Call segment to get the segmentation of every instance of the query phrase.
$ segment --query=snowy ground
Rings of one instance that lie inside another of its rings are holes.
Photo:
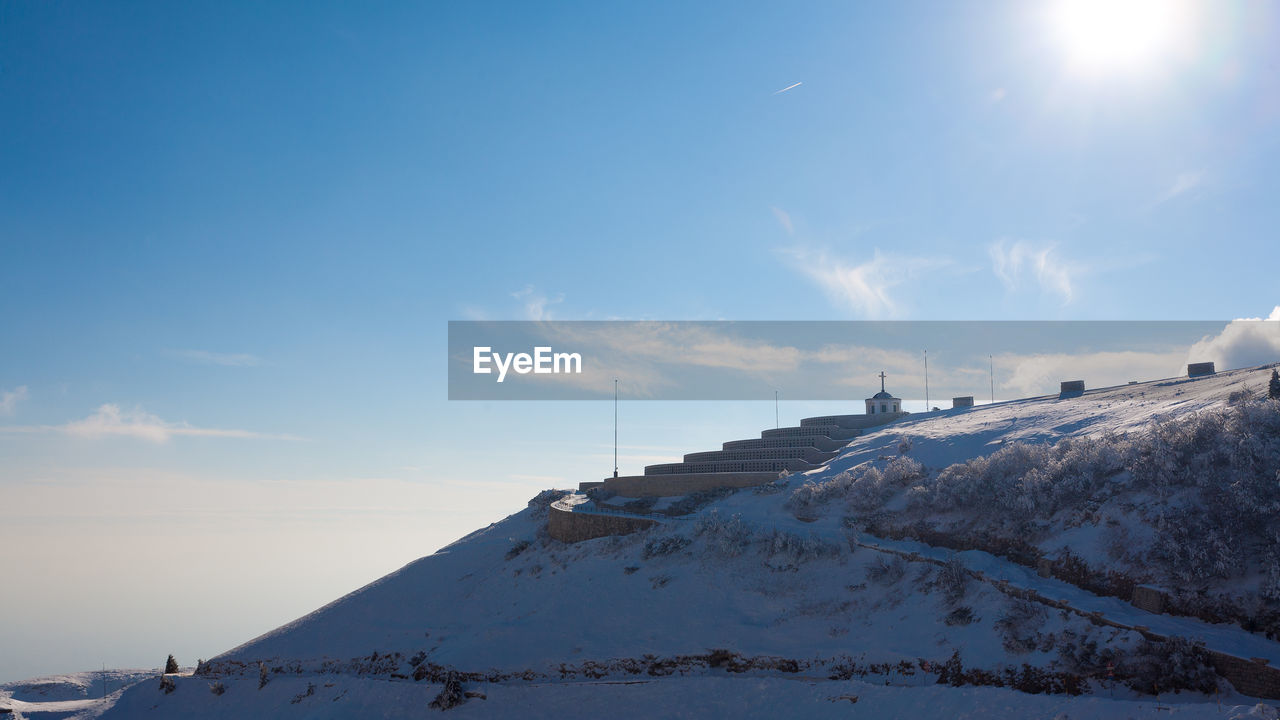
[[[482,694],[449,711],[445,717],[527,720],[537,718],[612,718],[616,720],[663,718],[903,718],[946,717],[950,719],[1032,718],[1117,720],[1131,718],[1275,718],[1275,710],[1236,700],[1222,703],[1182,697],[1127,699],[1031,695],[1003,689],[868,684],[864,682],[767,677],[739,678],[708,676],[641,680],[476,685],[467,689]],[[260,691],[249,679],[215,697],[199,679],[184,680],[169,696],[141,685],[127,693],[102,719],[183,717],[193,720],[254,717],[289,718],[420,718],[431,712],[427,707],[440,686],[341,677],[328,686],[320,680],[290,679],[270,683]]]

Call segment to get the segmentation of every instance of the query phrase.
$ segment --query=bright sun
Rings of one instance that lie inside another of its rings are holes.
[[[1184,45],[1190,30],[1191,20],[1188,3],[1181,0],[1058,0],[1050,18],[1051,25],[1061,42],[1074,69],[1089,72],[1111,72],[1139,70],[1159,64]]]

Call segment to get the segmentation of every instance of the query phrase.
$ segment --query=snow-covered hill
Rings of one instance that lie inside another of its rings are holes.
[[[765,487],[736,491],[646,532],[564,545],[546,535],[547,493],[519,512],[291,623],[209,661],[195,676],[176,678],[169,693],[150,680],[127,690],[103,717],[416,717],[449,687],[472,696],[451,712],[480,717],[708,716],[847,716],[853,707],[878,717],[916,716],[944,705],[953,716],[1119,717],[1156,716],[1159,702],[1189,717],[1268,716],[1214,675],[1206,650],[1280,664],[1280,644],[1229,619],[1150,614],[1062,572],[1062,548],[1074,548],[1092,571],[1140,573],[1161,508],[1193,506],[1205,488],[1154,490],[1139,469],[1154,428],[1183,428],[1197,418],[1252,414],[1213,437],[1230,438],[1243,422],[1261,459],[1246,472],[1266,473],[1276,405],[1244,397],[1264,393],[1270,367],[1090,391],[1077,398],[1044,397],[911,417],[856,438],[828,467]],[[1082,492],[1060,508],[1028,507],[1023,524],[1010,522],[1008,508],[1028,491],[1028,466],[1010,472],[1024,444],[1039,449],[1027,456],[1059,469],[1098,471]],[[1211,576],[1195,589],[1207,598],[1227,595],[1235,583],[1261,613],[1271,601],[1261,591],[1262,555],[1225,576]],[[989,480],[1002,496],[961,502],[952,497],[962,477],[978,490]],[[1126,552],[1108,554],[1099,543],[1119,524],[1133,532]],[[1046,578],[1024,558],[1000,555],[1001,543],[1057,564]],[[1212,476],[1214,482],[1241,480],[1237,469]],[[1199,458],[1190,441],[1173,449]],[[1171,569],[1152,570],[1167,584]],[[954,553],[945,543],[969,542]]]

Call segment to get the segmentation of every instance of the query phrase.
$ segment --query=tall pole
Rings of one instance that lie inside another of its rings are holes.
[[[778,392],[779,391],[775,390],[775,426],[776,428],[780,427],[780,417],[778,407]]]
[[[614,468],[613,477],[618,478],[618,378],[613,379],[615,383],[614,424]]]
[[[929,397],[928,374],[927,351],[925,349],[924,354],[925,387],[926,403],[925,412],[929,412]]]
[[[993,360],[993,356],[989,355],[989,367],[991,387],[991,403],[994,404],[994,383]]]

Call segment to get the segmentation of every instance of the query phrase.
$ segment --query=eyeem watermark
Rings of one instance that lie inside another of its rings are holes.
[[[491,374],[494,370],[490,364],[497,368],[497,383],[503,383],[509,369],[519,374],[582,374],[582,358],[580,353],[570,353],[554,352],[550,346],[538,346],[533,349],[533,354],[525,353],[495,353],[490,346],[475,346],[473,350],[473,374]]]

